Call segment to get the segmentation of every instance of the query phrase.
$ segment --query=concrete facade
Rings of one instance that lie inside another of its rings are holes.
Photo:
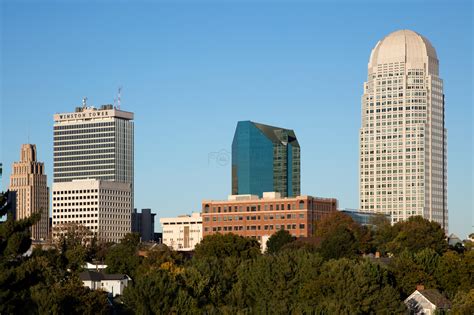
[[[24,219],[29,217],[33,214],[38,213],[41,215],[40,221],[35,224],[31,227],[31,236],[33,240],[47,240],[49,236],[49,189],[47,186],[47,179],[44,167],[44,163],[37,161],[37,153],[35,144],[23,144],[21,148],[20,161],[13,164],[9,190],[15,192],[16,198],[16,209],[14,215],[16,220]]]
[[[318,198],[310,196],[300,196],[289,198],[282,198],[279,193],[271,192],[265,192],[262,198],[252,195],[233,195],[229,196],[228,200],[220,201],[206,200],[202,201],[203,232],[203,236],[210,235],[216,233],[232,233],[243,236],[254,238],[262,242],[274,233],[281,229],[288,230],[294,237],[305,237],[312,236],[314,232],[314,222],[319,220],[324,216],[336,211],[338,203],[336,199],[330,198]]]
[[[172,218],[160,218],[160,224],[162,225],[163,235],[162,243],[175,250],[185,251],[194,250],[194,248],[202,239],[203,235],[202,222],[202,216],[198,213],[192,213],[192,215],[183,215]]]
[[[131,184],[111,181],[102,181],[94,179],[88,180],[76,180],[69,182],[53,183],[53,237],[57,237],[67,229],[71,225],[85,226],[94,235],[100,240],[110,242],[119,242],[126,234],[131,232],[131,215],[130,211],[131,205]]]
[[[411,216],[418,215],[440,224],[443,229],[448,232],[447,181],[447,132],[445,128],[443,82],[439,75],[439,63],[435,49],[426,38],[410,30],[401,30],[390,34],[377,43],[371,54],[368,66],[368,78],[364,85],[364,93],[362,97],[362,118],[360,131],[359,178],[359,207],[361,211],[391,214],[392,224],[404,220]]]

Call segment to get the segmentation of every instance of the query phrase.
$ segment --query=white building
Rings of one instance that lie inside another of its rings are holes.
[[[76,180],[68,182],[53,183],[53,211],[52,215],[53,231],[53,237],[57,237],[68,225],[74,224],[81,225],[87,228],[99,239],[104,241],[119,242],[126,234],[131,232],[131,184],[127,183],[108,181],[102,181],[94,179]]]
[[[443,83],[439,76],[439,66],[436,51],[426,38],[410,30],[401,30],[390,34],[377,43],[371,54],[368,66],[368,78],[364,85],[364,93],[362,97],[362,125],[360,131],[360,142],[359,169],[360,173],[359,200],[361,211],[379,212],[390,214],[393,223],[418,215],[438,223],[448,232],[447,183],[447,132],[444,126],[444,104]]]
[[[202,239],[202,218],[200,213],[192,213],[192,215],[183,215],[172,218],[161,218],[160,222],[162,226],[163,234],[163,244],[175,250],[185,251],[194,250],[195,245],[199,243]]]
[[[93,290],[97,290],[100,289],[108,293],[114,297],[118,295],[122,295],[125,288],[131,280],[130,276],[123,274],[107,274],[99,272],[91,271],[86,271],[79,274],[79,277],[83,283],[83,285]]]

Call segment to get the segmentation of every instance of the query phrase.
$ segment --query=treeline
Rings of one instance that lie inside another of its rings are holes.
[[[104,244],[84,239],[82,234],[72,230],[52,248],[35,249],[28,257],[24,255],[30,246],[28,228],[36,218],[16,222],[8,220],[0,226],[0,314],[7,314],[125,314],[403,314],[407,312],[403,300],[414,291],[417,285],[422,284],[427,288],[437,289],[453,302],[452,314],[474,314],[474,251],[463,247],[449,248],[440,226],[416,216],[392,226],[381,217],[374,220],[374,229],[360,226],[340,212],[316,223],[314,237],[296,240],[287,231],[279,231],[268,240],[266,253],[262,254],[258,241],[230,234],[207,236],[196,248],[192,257],[173,251],[162,245],[144,249],[137,235],[130,234],[119,244]],[[134,280],[126,289],[123,296],[115,299],[112,307],[107,301],[105,293],[84,288],[78,277],[84,262],[93,260],[106,261],[108,273],[127,273]],[[382,258],[373,257],[377,251]]]

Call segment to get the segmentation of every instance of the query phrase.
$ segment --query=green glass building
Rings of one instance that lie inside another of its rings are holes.
[[[282,197],[294,197],[300,195],[300,146],[293,130],[270,126],[249,121],[240,121],[237,125],[232,145],[232,195],[250,194],[262,197],[264,192],[279,192]]]

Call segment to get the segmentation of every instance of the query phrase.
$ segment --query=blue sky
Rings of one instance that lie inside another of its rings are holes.
[[[470,1],[322,1],[315,2],[231,1],[218,2],[182,1],[175,2],[131,1],[7,1],[1,1],[1,129],[0,158],[4,166],[2,188],[7,186],[12,162],[19,159],[20,145],[28,141],[37,144],[39,159],[46,163],[48,182],[52,182],[52,130],[54,113],[72,111],[86,95],[90,104],[99,105],[113,102],[118,86],[123,86],[122,109],[135,112],[135,204],[137,208],[151,208],[161,217],[200,211],[201,199],[224,199],[231,191],[230,165],[216,159],[215,151],[229,152],[237,120],[249,120],[294,129],[302,148],[302,193],[323,197],[337,197],[341,208],[356,208],[358,204],[358,130],[360,126],[360,104],[370,51],[381,38],[398,29],[412,29],[427,37],[436,48],[440,62],[440,74],[445,83],[446,105],[446,126],[448,130],[448,196],[450,231],[464,237],[472,231],[473,221],[473,50],[473,7]]]

